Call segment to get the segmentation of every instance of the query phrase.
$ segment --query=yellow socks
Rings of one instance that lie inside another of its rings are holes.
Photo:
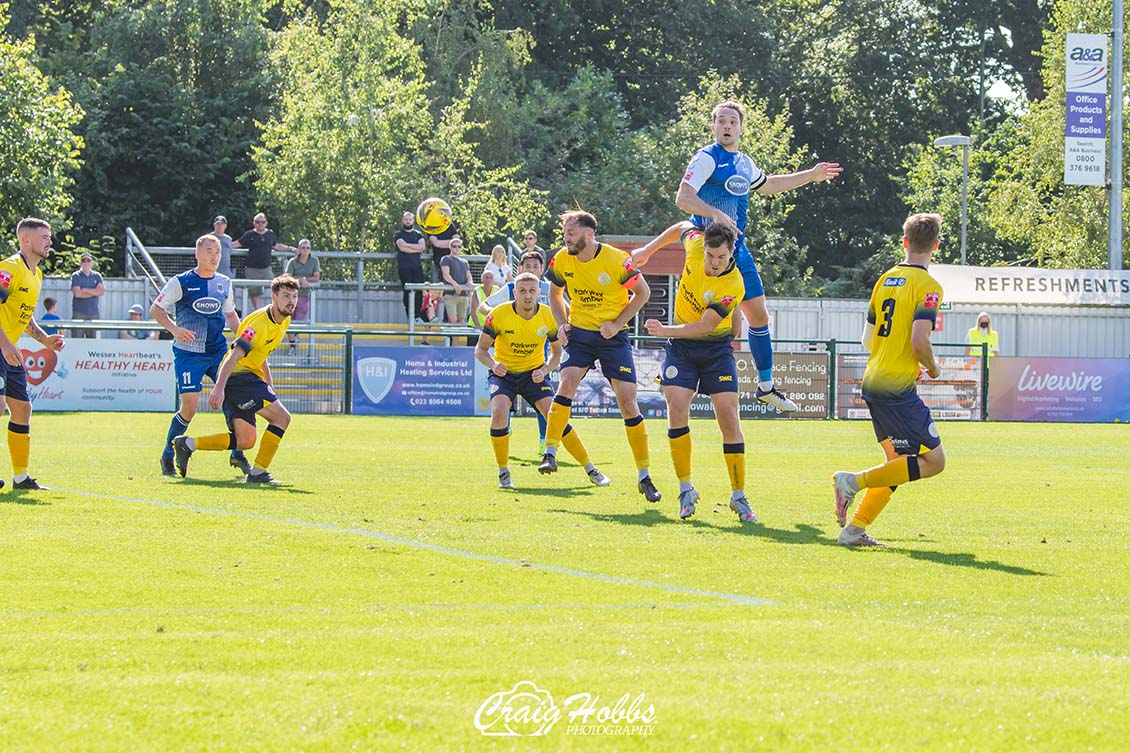
[[[689,426],[678,428],[668,428],[668,436],[672,460],[676,475],[680,483],[686,483],[690,481],[691,475],[691,459],[692,445]]]
[[[547,447],[557,447],[560,443],[566,426],[568,425],[571,413],[571,399],[561,396],[555,396],[547,417],[546,443]]]
[[[268,426],[261,439],[259,451],[254,461],[253,465],[255,469],[266,470],[269,466],[281,442],[285,430],[272,424]]]
[[[920,474],[917,456],[899,456],[884,464],[867,470],[858,475],[861,487],[870,488],[896,486],[920,479]]]
[[[234,437],[230,434],[226,433],[197,437],[194,441],[196,450],[211,451],[225,450],[233,447]]]
[[[502,469],[508,467],[509,445],[509,429],[505,427],[501,429],[490,428],[490,433],[491,441],[498,468]]]
[[[571,425],[567,425],[564,430],[561,440],[561,444],[571,456],[575,458],[583,467],[587,467],[590,462],[588,453],[577,433]]]
[[[649,468],[649,457],[648,440],[642,414],[634,417],[624,419],[628,441],[638,470],[645,470]]]
[[[731,485],[732,491],[744,490],[745,470],[745,453],[744,442],[731,444],[723,444],[724,459]]]
[[[26,424],[17,424],[13,422],[8,423],[8,444],[13,470],[13,475],[17,477],[27,473],[27,469],[29,465],[30,449],[30,427]]]
[[[889,487],[868,488],[852,519],[851,524],[864,529],[875,520],[889,501],[893,493],[893,489]]]

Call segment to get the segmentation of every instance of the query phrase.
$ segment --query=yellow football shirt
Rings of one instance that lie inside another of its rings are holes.
[[[705,264],[704,238],[701,230],[693,229],[683,233],[683,243],[686,254],[685,266],[679,284],[675,306],[675,323],[680,324],[692,324],[701,320],[704,312],[708,309],[716,311],[723,319],[709,335],[699,339],[720,340],[732,338],[732,314],[739,305],[744,294],[744,283],[733,259],[723,273],[714,277],[706,275]]]
[[[38,266],[31,268],[20,253],[16,253],[0,262],[0,326],[13,344],[17,343],[20,335],[24,333],[33,316],[38,299],[42,282],[42,273]]]
[[[494,359],[506,366],[509,372],[516,373],[528,372],[545,364],[544,349],[546,341],[556,341],[558,328],[549,306],[539,303],[533,316],[527,320],[518,313],[515,302],[507,302],[494,307],[488,316],[482,331],[494,339]]]
[[[251,372],[266,380],[263,365],[267,358],[282,342],[291,320],[285,316],[281,322],[277,322],[270,316],[271,305],[250,313],[240,324],[238,334],[232,345],[232,352],[228,357],[239,357],[232,373]],[[244,352],[241,357],[235,352],[238,348]]]
[[[905,263],[900,263],[883,274],[874,286],[866,320],[875,327],[870,346],[870,353],[863,380],[863,391],[872,397],[897,397],[914,392],[920,366],[911,346],[911,335],[914,322],[918,320],[928,320],[934,325],[943,294],[942,287],[923,266]]]
[[[565,289],[570,301],[569,324],[578,328],[597,331],[602,323],[613,320],[622,313],[628,302],[628,291],[638,283],[640,272],[633,267],[630,255],[615,247],[600,243],[593,259],[583,262],[563,248],[554,256],[544,277],[552,284]]]

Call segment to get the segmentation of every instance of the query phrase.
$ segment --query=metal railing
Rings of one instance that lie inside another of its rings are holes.
[[[125,267],[127,277],[133,277],[144,276],[154,288],[154,294],[159,293],[167,279],[146,248],[141,242],[131,228],[127,226],[126,231],[127,240],[125,247]]]

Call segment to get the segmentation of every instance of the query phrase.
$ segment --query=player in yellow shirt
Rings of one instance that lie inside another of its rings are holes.
[[[551,284],[550,302],[556,322],[565,338],[566,355],[562,364],[559,385],[547,418],[546,450],[538,471],[544,474],[557,472],[556,452],[571,413],[572,400],[583,377],[599,360],[602,373],[612,386],[622,416],[638,473],[638,489],[649,502],[659,502],[661,495],[650,477],[647,434],[637,400],[637,384],[632,347],[625,331],[629,323],[648,300],[650,289],[625,252],[612,246],[594,241],[598,222],[590,213],[578,210],[560,215],[566,253],[556,253],[545,276]],[[567,311],[564,297],[567,292],[570,300]]]
[[[679,514],[682,520],[694,515],[699,495],[691,480],[690,404],[696,392],[710,397],[723,438],[723,453],[731,484],[730,507],[743,523],[757,522],[744,494],[745,468],[744,439],[740,426],[737,368],[733,353],[734,312],[740,305],[745,290],[743,279],[734,259],[734,250],[737,237],[733,229],[720,223],[710,224],[703,232],[686,221],[671,226],[659,236],[632,254],[636,266],[643,266],[655,251],[681,236],[685,251],[685,262],[677,293],[674,311],[675,325],[666,325],[653,318],[643,324],[651,336],[668,337],[661,375],[664,396],[668,409],[668,435],[673,463],[680,483]]]
[[[0,262],[0,353],[4,357],[0,367],[0,394],[5,400],[10,417],[7,435],[14,476],[13,489],[32,490],[46,489],[28,475],[30,451],[30,420],[32,405],[28,393],[23,351],[18,347],[19,337],[25,333],[52,351],[61,351],[64,346],[64,337],[58,334],[49,335],[32,319],[42,284],[42,273],[37,265],[51,254],[52,231],[48,222],[34,218],[24,218],[17,225],[19,252]]]
[[[256,440],[256,415],[262,416],[269,421],[252,468],[245,481],[250,484],[273,484],[278,483],[267,471],[291,420],[291,415],[277,398],[272,385],[272,375],[266,359],[285,339],[285,335],[298,301],[300,284],[296,277],[284,274],[274,278],[271,284],[272,304],[253,312],[240,323],[237,335],[217,374],[208,402],[215,410],[222,407],[229,429],[228,433],[192,438],[181,435],[173,440],[176,466],[181,476],[186,476],[189,458],[195,450],[246,450],[254,447]]]
[[[552,403],[553,392],[547,377],[559,365],[562,349],[558,336],[558,327],[549,307],[538,302],[540,289],[538,276],[524,271],[514,281],[514,300],[498,304],[488,315],[476,347],[476,358],[490,370],[489,381],[492,411],[490,435],[498,466],[499,488],[515,489],[508,465],[509,451],[509,413],[516,396],[520,395],[542,414],[547,414]],[[566,449],[585,469],[591,482],[597,486],[609,486],[610,480],[593,465],[577,433],[571,425],[566,425],[561,441]],[[547,340],[550,344],[550,358],[545,360],[545,347]]]
[[[905,260],[883,273],[873,288],[862,341],[870,353],[863,378],[862,396],[868,405],[877,438],[887,459],[884,464],[857,473],[837,472],[833,476],[836,518],[843,528],[837,541],[845,546],[883,546],[864,530],[880,514],[898,485],[937,475],[945,468],[945,457],[938,432],[927,407],[918,395],[915,387],[923,366],[930,378],[938,378],[941,372],[929,342],[943,295],[942,287],[927,272],[931,256],[940,244],[941,215],[922,213],[911,215],[903,225]],[[868,490],[848,526],[846,516],[856,494],[863,489]]]

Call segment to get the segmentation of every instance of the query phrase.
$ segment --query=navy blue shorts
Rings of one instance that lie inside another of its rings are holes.
[[[667,341],[660,383],[665,386],[683,387],[707,396],[727,392],[737,392],[737,373],[731,338],[720,340],[701,340],[673,338]]]
[[[735,251],[735,263],[742,276],[745,288],[743,300],[748,300],[766,295],[765,290],[756,264],[751,253],[745,243],[744,235],[738,242]]]
[[[241,372],[231,376],[226,384],[223,406],[222,406],[229,430],[234,431],[233,421],[238,418],[254,426],[256,422],[256,413],[267,405],[276,401],[277,397],[272,387],[257,375],[249,372]]]
[[[636,375],[633,353],[626,331],[620,331],[612,339],[606,339],[597,331],[571,327],[568,333],[568,342],[560,368],[575,367],[589,369],[599,360],[602,372],[606,379],[617,379],[623,381],[636,382]]]
[[[488,385],[489,393],[492,399],[498,395],[505,395],[514,403],[515,397],[520,395],[528,403],[534,407],[539,400],[554,397],[554,391],[547,376],[541,383],[534,382],[531,371],[526,372],[511,372],[500,378],[493,373],[488,373]]]
[[[219,366],[226,354],[226,350],[213,353],[197,353],[174,347],[173,352],[178,391],[182,394],[187,393],[198,393],[202,391],[203,378],[206,376],[215,382]]]
[[[0,371],[0,396],[24,402],[30,402],[27,387],[26,372],[23,365],[13,366],[0,359],[3,368]]]
[[[889,437],[896,452],[902,455],[922,455],[940,446],[941,440],[928,408],[915,391],[905,396],[892,398],[862,395],[870,411],[877,440],[881,442]]]

